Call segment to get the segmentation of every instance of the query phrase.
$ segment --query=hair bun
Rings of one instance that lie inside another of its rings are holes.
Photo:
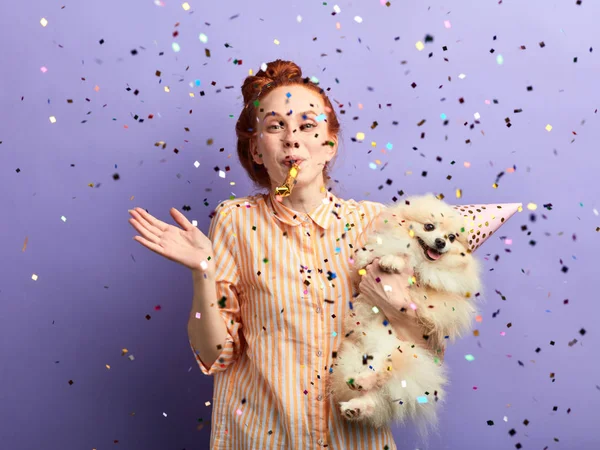
[[[302,77],[302,72],[300,67],[292,61],[286,61],[280,59],[267,63],[265,70],[260,70],[253,76],[246,77],[242,87],[242,93],[245,105],[256,99],[267,84],[271,83],[278,85],[288,80]]]

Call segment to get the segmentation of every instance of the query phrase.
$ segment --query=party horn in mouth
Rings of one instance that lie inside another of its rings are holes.
[[[296,183],[296,178],[300,169],[298,164],[294,163],[291,167],[288,173],[287,177],[284,182],[283,185],[275,188],[275,195],[281,195],[282,197],[286,197],[290,195],[294,186]]]

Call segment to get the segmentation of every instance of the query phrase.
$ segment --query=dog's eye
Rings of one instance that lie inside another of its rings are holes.
[[[433,224],[427,223],[429,224],[425,224],[424,227],[425,231],[432,231],[436,228],[435,227]]]
[[[457,238],[456,237],[454,234],[450,234],[448,237],[448,240],[449,238],[450,242],[455,242],[453,241]]]

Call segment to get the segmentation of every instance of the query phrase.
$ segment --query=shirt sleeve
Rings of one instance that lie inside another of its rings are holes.
[[[242,351],[241,331],[242,327],[238,291],[240,280],[239,271],[234,257],[234,253],[237,246],[237,240],[233,231],[231,209],[225,206],[227,201],[220,203],[211,221],[208,236],[213,246],[213,255],[215,259],[215,276],[217,299],[217,305],[221,316],[227,327],[227,337],[221,353],[211,367],[207,368],[198,355],[190,340],[190,346],[195,356],[196,361],[203,374],[210,375],[224,371],[238,359]]]
[[[361,202],[364,216],[363,216],[362,220],[365,224],[360,232],[353,245],[354,253],[366,245],[368,236],[380,227],[382,218],[380,217],[380,213],[385,209],[385,205],[381,203],[368,201]]]

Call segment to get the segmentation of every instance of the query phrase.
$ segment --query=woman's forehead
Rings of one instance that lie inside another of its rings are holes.
[[[290,111],[294,112],[297,111],[313,110],[319,114],[323,111],[323,103],[319,94],[311,90],[301,86],[282,86],[277,88],[271,92],[264,98],[260,102],[259,110],[265,113],[269,113],[273,112],[281,114],[289,114]]]

